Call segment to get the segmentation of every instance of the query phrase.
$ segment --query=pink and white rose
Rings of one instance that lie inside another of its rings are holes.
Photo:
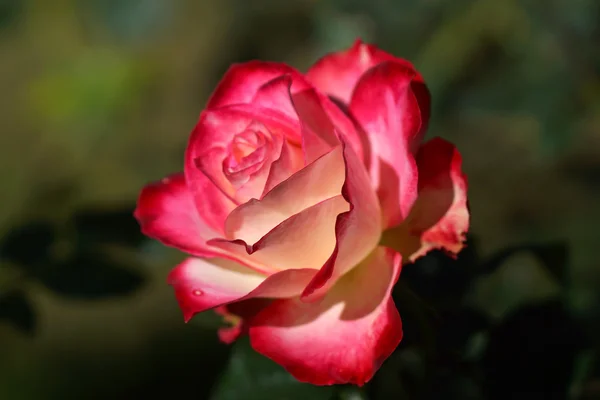
[[[465,177],[461,170],[461,156],[452,144],[438,137],[422,144],[430,109],[429,93],[420,74],[408,62],[358,40],[350,49],[324,56],[305,75],[284,64],[254,61],[232,66],[214,91],[191,134],[185,154],[183,171],[143,188],[134,214],[145,234],[191,255],[170,273],[167,281],[172,285],[186,322],[197,313],[214,308],[234,325],[219,332],[222,341],[230,342],[247,333],[254,349],[285,367],[298,380],[318,385],[367,382],[402,339],[402,323],[391,294],[403,265],[435,248],[456,254],[462,247],[469,224]]]

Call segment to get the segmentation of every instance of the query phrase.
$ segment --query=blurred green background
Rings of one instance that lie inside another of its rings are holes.
[[[0,285],[0,399],[130,399],[139,397],[205,399],[462,399],[600,399],[600,317],[600,236],[596,230],[600,223],[600,3],[596,0],[285,0],[0,0]],[[188,135],[211,91],[230,63],[252,59],[283,61],[303,70],[326,52],[349,47],[357,36],[414,63],[424,76],[433,95],[433,113],[428,136],[443,136],[459,146],[468,176],[473,241],[468,254],[454,263],[434,255],[421,262],[422,274],[407,272],[398,296],[408,338],[367,388],[314,388],[296,383],[281,369],[249,351],[244,340],[232,348],[218,343],[215,331],[221,320],[208,312],[185,325],[165,275],[184,255],[141,237],[131,214],[141,186],[180,169]],[[487,322],[472,329],[473,318],[446,319],[440,308],[450,313],[473,309]],[[460,352],[446,342],[446,323],[463,329]],[[455,304],[437,295],[457,289]],[[534,356],[530,344],[544,343]]]

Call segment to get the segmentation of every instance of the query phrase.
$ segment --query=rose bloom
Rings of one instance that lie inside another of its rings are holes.
[[[461,156],[452,144],[438,137],[422,143],[430,111],[430,97],[422,77],[410,63],[358,40],[350,49],[324,56],[305,75],[285,64],[255,61],[232,65],[214,91],[191,134],[184,157],[183,171],[143,188],[134,214],[146,235],[192,255],[172,270],[168,277],[187,322],[198,312],[214,309],[232,325],[219,331],[220,339],[228,343],[247,333],[253,349],[278,363],[299,380],[317,385],[366,383],[402,340],[402,323],[391,294],[402,267],[435,248],[455,254],[461,250],[469,222],[465,177],[461,170]]]

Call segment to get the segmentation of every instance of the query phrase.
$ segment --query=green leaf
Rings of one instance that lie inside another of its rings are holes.
[[[33,221],[14,228],[0,241],[0,257],[23,266],[31,266],[40,262],[46,262],[49,258],[50,249],[55,239],[55,233],[54,228],[50,223],[42,221]]]
[[[72,222],[77,234],[79,242],[87,243],[89,242],[107,244],[113,243],[122,245],[137,246],[146,240],[140,229],[139,225],[133,216],[134,204],[128,204],[117,208],[95,209],[85,209],[77,211],[72,218]]]
[[[236,342],[227,368],[212,393],[211,400],[304,400],[308,399],[315,400],[327,400],[333,397],[334,387],[320,387],[299,382],[280,366],[252,349],[247,338],[243,338]]]
[[[139,288],[144,283],[144,277],[134,270],[122,265],[116,260],[111,259],[102,253],[88,250],[80,250],[70,258],[62,262],[47,266],[39,270],[36,278],[45,286],[57,294],[68,298],[93,300],[130,294]]]

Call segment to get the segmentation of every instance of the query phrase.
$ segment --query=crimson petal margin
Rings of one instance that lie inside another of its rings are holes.
[[[140,193],[134,215],[141,227],[142,233],[161,242],[166,245],[177,248],[192,255],[201,256],[214,256],[216,250],[207,245],[206,241],[219,236],[218,232],[209,226],[200,216],[196,210],[192,196],[187,186],[183,173],[178,173],[165,178],[160,181],[147,185]]]
[[[420,142],[420,132],[422,120],[418,103],[410,85],[415,76],[415,71],[397,63],[387,62],[376,66],[363,75],[356,87],[350,105],[350,112],[366,133],[370,147],[371,164],[368,166],[372,181],[376,188],[382,209],[384,220],[384,228],[398,225],[407,215],[417,195],[418,172],[413,152]]]
[[[321,58],[306,72],[307,80],[321,91],[339,100],[345,104],[349,104],[355,87],[361,76],[371,68],[381,63],[390,61],[409,68],[416,69],[409,61],[396,57],[370,44],[364,43],[359,39],[354,42],[353,46],[346,50],[328,54]],[[415,79],[415,87],[423,109],[429,109],[430,105],[429,93],[424,84],[423,77],[417,72]]]
[[[315,270],[306,269],[282,271],[268,276],[257,272],[245,266],[229,260],[214,259],[188,258],[172,270],[166,281],[174,288],[176,297],[186,322],[190,320],[197,313],[229,304],[255,298],[285,298],[297,296],[314,275]]]
[[[417,162],[419,169],[419,178],[418,197],[406,220],[400,225],[385,232],[381,242],[401,252],[406,262],[413,261],[434,249],[443,249],[451,255],[456,255],[464,247],[465,237],[469,227],[470,219],[467,198],[467,179],[461,168],[462,164],[462,157],[453,144],[441,138],[433,138],[422,146],[417,155]]]
[[[379,247],[356,268],[340,279],[320,302],[307,303],[294,299],[275,300],[249,321],[249,332],[252,348],[280,364],[298,380],[316,385],[347,384],[362,385],[370,380],[382,363],[395,349],[402,338],[402,326],[400,317],[390,293],[398,278],[401,267],[401,255],[390,249]]]
[[[230,67],[211,96],[207,104],[207,109],[212,109],[234,104],[246,104],[251,103],[260,89],[269,82],[286,74],[291,80],[291,90],[294,92],[311,87],[300,72],[289,66],[281,63],[257,61],[251,61],[249,62],[235,64]]]

